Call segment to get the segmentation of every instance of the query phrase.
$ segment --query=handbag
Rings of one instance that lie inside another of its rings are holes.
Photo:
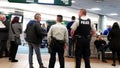
[[[20,37],[15,36],[14,39],[15,37],[15,45],[21,45],[21,41]],[[13,29],[12,25],[11,24],[11,28],[14,34],[16,34],[14,30]]]
[[[21,45],[21,41],[20,37],[15,37],[15,44],[17,45]]]

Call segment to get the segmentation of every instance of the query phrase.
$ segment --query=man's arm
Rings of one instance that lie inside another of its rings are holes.
[[[73,38],[75,30],[73,29],[71,29],[71,35]]]
[[[98,50],[99,47],[99,42],[100,41],[96,40],[95,39],[94,44]]]
[[[47,36],[47,40],[49,46],[51,42],[52,30],[52,25],[49,30]]]
[[[103,44],[106,45],[106,41],[104,40],[103,39]]]
[[[73,37],[75,31],[79,25],[79,24],[80,23],[76,22],[72,24],[74,25],[71,26],[71,36]]]
[[[68,37],[68,32],[66,27],[65,29],[65,39],[66,45],[69,45],[69,43],[68,40],[69,42]]]
[[[42,37],[47,35],[48,34],[44,32],[40,24],[39,23],[35,23],[36,28],[35,26],[37,32],[39,36],[43,36]]]
[[[96,32],[96,29],[94,24],[92,22],[91,26],[92,30],[92,36],[95,36]]]
[[[9,29],[9,22],[5,21],[5,22],[0,21],[0,22],[4,27],[5,28],[0,28],[0,31],[8,31]]]

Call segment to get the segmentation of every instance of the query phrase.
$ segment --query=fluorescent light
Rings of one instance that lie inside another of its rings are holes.
[[[102,9],[98,8],[91,8],[91,10],[95,11],[100,10]]]
[[[98,8],[90,8],[92,9],[88,9],[86,10],[93,11],[100,11],[102,9]]]
[[[109,13],[111,14],[107,14],[113,16],[119,15],[116,13]]]
[[[103,2],[105,0],[95,0],[95,2]]]
[[[72,3],[75,3],[77,1],[73,0],[72,1]]]

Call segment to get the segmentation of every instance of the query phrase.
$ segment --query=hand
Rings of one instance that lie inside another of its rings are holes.
[[[92,36],[95,36],[96,35],[96,31],[92,31]]]
[[[66,49],[66,45],[64,45],[64,49]]]
[[[52,51],[51,47],[49,45],[48,47],[48,53],[51,53]]]
[[[104,46],[104,44],[100,44],[103,46]]]
[[[71,29],[71,36],[73,37],[75,30]]]

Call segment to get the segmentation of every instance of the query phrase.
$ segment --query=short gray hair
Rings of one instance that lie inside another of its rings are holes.
[[[34,19],[37,19],[38,16],[42,14],[39,13],[37,13],[34,15]]]

